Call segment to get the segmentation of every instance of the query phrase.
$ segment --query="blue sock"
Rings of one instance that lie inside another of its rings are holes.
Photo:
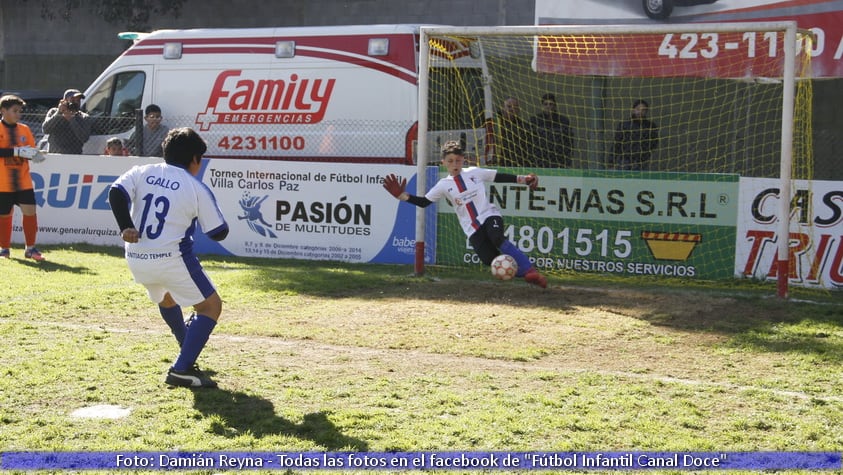
[[[186,332],[186,326],[185,328],[184,318],[181,307],[177,305],[173,307],[166,308],[159,305],[159,311],[164,320],[170,328],[173,334],[177,340],[180,346],[183,344]]]
[[[185,371],[193,366],[208,340],[211,333],[216,325],[216,321],[204,315],[196,315],[196,317],[189,326],[185,336],[181,351],[176,361],[173,365],[173,369],[180,371]]]
[[[523,277],[532,266],[528,257],[511,242],[509,240],[505,240],[499,248],[503,254],[507,254],[513,257],[518,265],[518,269],[516,275],[518,277]]]

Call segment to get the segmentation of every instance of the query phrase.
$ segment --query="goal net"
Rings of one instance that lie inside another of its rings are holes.
[[[780,186],[775,195],[786,202],[790,178],[811,178],[810,82],[795,80],[810,56],[800,53],[795,23],[760,23],[567,27],[423,28],[420,67],[419,171],[439,163],[439,148],[445,140],[461,140],[470,163],[516,174],[532,171],[540,175],[540,189],[532,191],[515,184],[489,184],[488,197],[503,212],[507,235],[544,273],[593,272],[615,276],[645,275],[722,280],[740,274],[735,258],[745,236],[738,236],[740,219],[754,219],[742,211],[739,193],[743,177],[774,179]],[[440,202],[437,217],[436,265],[480,266],[448,202]],[[787,263],[787,246],[780,257],[774,257],[773,273]],[[787,218],[787,206],[776,210],[777,219]],[[465,68],[467,58],[475,59],[477,67]]]

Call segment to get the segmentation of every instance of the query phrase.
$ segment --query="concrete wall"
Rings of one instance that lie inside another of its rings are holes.
[[[186,0],[179,17],[155,17],[151,19],[151,29],[182,28],[305,26],[393,23],[428,23],[458,25],[509,25],[532,24],[534,20],[534,0],[414,0],[410,1],[380,0],[237,0]],[[109,24],[92,14],[86,6],[74,11],[70,22],[60,19],[46,21],[40,16],[41,0],[0,0],[0,89],[32,89],[63,90],[70,87],[83,89],[128,46],[129,42],[118,40],[117,33],[126,30],[125,26]]]

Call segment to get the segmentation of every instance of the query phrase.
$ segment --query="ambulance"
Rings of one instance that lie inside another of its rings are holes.
[[[188,126],[198,131],[208,144],[207,158],[218,158],[413,164],[417,136],[419,40],[419,25],[366,25],[288,28],[162,30],[149,33],[121,33],[121,37],[135,42],[86,89],[83,107],[92,118],[93,134],[83,149],[85,154],[101,154],[109,137],[115,136],[127,139],[136,128],[142,127],[141,112],[148,104],[157,104],[163,110],[164,122],[170,128]],[[469,46],[456,44],[456,55],[466,57],[465,67],[473,68]]]

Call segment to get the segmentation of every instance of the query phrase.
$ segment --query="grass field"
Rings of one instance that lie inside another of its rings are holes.
[[[606,282],[582,275],[555,276],[545,291],[519,282],[495,282],[484,273],[433,269],[434,278],[414,278],[406,266],[204,257],[203,262],[225,301],[223,315],[199,363],[220,383],[220,390],[168,389],[162,379],[178,348],[141,286],[133,283],[119,249],[79,246],[43,249],[49,260],[39,264],[17,258],[1,262],[0,319],[0,451],[445,451],[840,451],[843,443],[843,302],[838,293],[795,291],[791,301],[776,300],[773,285],[735,282],[703,285],[673,281]],[[111,404],[131,411],[119,419],[74,418],[76,409]]]

